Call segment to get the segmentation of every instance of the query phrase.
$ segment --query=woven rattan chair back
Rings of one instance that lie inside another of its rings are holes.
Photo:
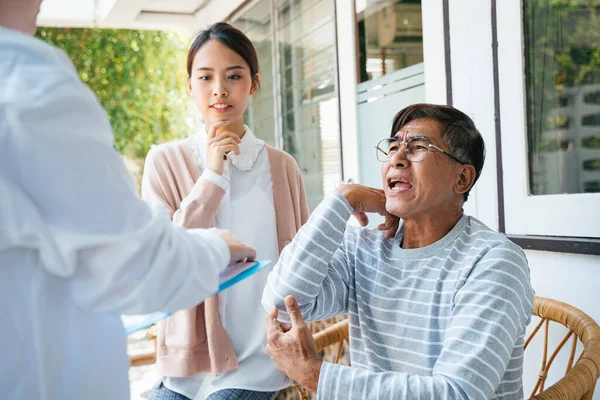
[[[570,305],[551,299],[540,297],[535,297],[533,315],[541,319],[528,338],[525,344],[525,350],[532,340],[540,331],[543,325],[543,352],[540,370],[537,381],[529,397],[534,399],[547,400],[553,399],[570,400],[591,400],[593,395],[596,382],[600,374],[600,329],[595,321],[582,311]],[[571,340],[569,356],[564,376],[545,390],[545,383],[549,370],[560,351]],[[567,332],[548,358],[549,350],[549,327],[551,322],[557,323],[567,328]],[[575,358],[578,340],[583,346],[583,350],[575,362]]]

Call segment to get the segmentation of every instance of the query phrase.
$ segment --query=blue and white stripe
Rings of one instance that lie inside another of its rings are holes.
[[[394,239],[386,240],[377,229],[346,227],[352,210],[345,198],[336,192],[324,200],[295,238],[284,250],[268,281],[262,302],[268,310],[274,303],[280,310],[280,319],[286,320],[284,297],[291,294],[296,296],[305,320],[314,321],[348,313],[350,321],[350,343],[352,367],[324,363],[320,374],[318,399],[523,399],[522,371],[525,328],[530,321],[534,297],[526,258],[520,248],[472,217],[463,216],[449,233],[439,241],[423,248],[405,250],[400,247],[403,232],[402,225]]]

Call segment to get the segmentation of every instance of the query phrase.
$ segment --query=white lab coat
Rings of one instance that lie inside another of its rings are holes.
[[[114,149],[110,126],[93,93],[81,81],[65,54],[32,37],[0,27],[0,319],[0,399],[116,400],[129,398],[128,369],[125,334],[120,318],[121,313],[144,313],[161,310],[169,312],[194,306],[217,290],[219,274],[230,261],[228,247],[217,235],[203,230],[185,230],[172,224],[166,210],[148,205],[137,197],[130,177],[119,154]]]

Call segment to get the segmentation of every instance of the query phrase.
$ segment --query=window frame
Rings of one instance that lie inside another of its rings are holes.
[[[530,195],[527,134],[528,132],[525,58],[527,53],[524,35],[524,12],[525,0],[492,0],[492,23],[495,57],[496,115],[498,119],[497,130],[497,145],[500,146],[501,156],[498,161],[502,172],[498,182],[500,227],[509,237],[526,248],[588,254],[600,254],[600,193],[588,193],[561,195]]]

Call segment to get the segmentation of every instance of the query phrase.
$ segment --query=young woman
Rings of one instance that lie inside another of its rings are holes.
[[[301,177],[297,164],[291,156],[264,143],[244,123],[244,114],[250,98],[259,88],[259,67],[256,52],[249,39],[240,31],[225,23],[218,23],[197,35],[189,50],[187,61],[189,91],[204,118],[205,126],[185,140],[156,146],[147,156],[141,195],[147,200],[160,202],[168,208],[175,223],[187,228],[205,228],[214,226],[231,230],[238,238],[256,249],[258,258],[276,261],[282,248],[289,242],[308,217],[308,209]],[[150,399],[273,399],[279,391],[291,383],[266,354],[265,312],[261,304],[261,297],[269,272],[268,268],[197,306],[174,314],[159,325],[157,362],[162,382],[151,394]]]

